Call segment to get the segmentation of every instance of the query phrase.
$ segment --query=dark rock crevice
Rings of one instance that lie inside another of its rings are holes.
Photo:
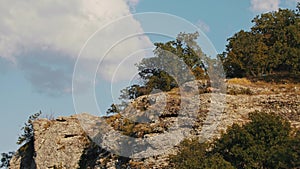
[[[35,169],[37,168],[36,165],[34,158],[35,155],[34,144],[33,138],[32,140],[22,146],[17,152],[11,160],[10,163],[10,169]]]

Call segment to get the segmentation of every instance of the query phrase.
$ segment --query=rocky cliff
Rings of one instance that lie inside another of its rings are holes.
[[[208,141],[215,137],[219,137],[221,132],[234,123],[242,124],[248,121],[248,113],[256,111],[273,112],[281,115],[285,118],[289,120],[294,128],[300,128],[300,86],[297,84],[274,84],[272,85],[264,83],[227,83],[227,93],[221,93],[216,89],[210,89],[202,82],[195,82],[198,84],[188,83],[181,89],[175,89],[166,93],[158,93],[141,97],[132,102],[122,113],[107,117],[98,117],[90,115],[86,113],[74,115],[69,117],[60,117],[54,120],[43,119],[39,119],[33,122],[34,134],[34,139],[20,148],[9,164],[11,169],[26,169],[39,168],[37,169],[76,168],[168,168],[168,156],[177,152],[177,145],[182,139],[182,137],[198,137],[199,140]],[[125,138],[120,139],[121,135]],[[134,151],[132,147],[137,148]],[[124,150],[124,147],[129,149]]]

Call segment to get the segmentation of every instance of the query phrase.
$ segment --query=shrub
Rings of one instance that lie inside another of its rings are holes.
[[[252,95],[253,93],[250,88],[245,88],[241,87],[237,88],[238,87],[234,87],[230,89],[229,89],[227,93],[230,95]]]
[[[251,122],[242,126],[234,125],[228,129],[227,133],[222,135],[222,136],[216,143],[213,152],[218,153],[227,161],[237,168],[288,168],[299,167],[299,148],[295,148],[300,146],[300,141],[295,137],[290,137],[291,130],[290,123],[276,115],[256,112],[249,115]]]
[[[15,153],[16,152],[10,152],[6,153],[1,153],[1,157],[2,155],[1,160],[0,168],[5,168],[3,167],[7,168],[9,167],[9,165],[10,161]]]
[[[211,154],[210,156],[208,149],[209,149],[209,145],[205,143],[201,143],[196,139],[189,140],[187,139],[180,144],[179,153],[170,157],[170,162],[173,167],[180,169],[211,169],[217,169],[221,168],[226,169],[233,169],[233,168],[229,162],[225,161],[221,155],[217,154]]]
[[[225,134],[222,134],[221,138],[209,145],[205,143],[201,143],[197,140],[188,141],[188,140],[183,141],[179,146],[179,154],[170,157],[171,163],[175,168],[236,168],[240,169],[247,168],[270,168],[274,169],[285,168],[300,168],[300,131],[293,135],[291,131],[290,123],[276,115],[257,112],[254,112],[249,115],[251,121],[243,126],[235,124],[229,128]]]

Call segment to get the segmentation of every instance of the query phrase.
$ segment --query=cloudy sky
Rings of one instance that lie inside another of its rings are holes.
[[[294,9],[298,0],[228,0],[224,1],[210,0],[192,0],[188,1],[178,0],[82,0],[29,0],[25,1],[11,0],[0,0],[0,77],[1,83],[0,92],[1,112],[0,126],[1,137],[0,144],[0,153],[18,148],[14,143],[17,139],[20,130],[28,116],[40,110],[46,115],[52,115],[56,116],[69,115],[83,111],[95,111],[89,109],[91,96],[100,107],[99,111],[104,111],[117,96],[119,87],[128,85],[136,75],[133,65],[142,58],[151,56],[153,42],[172,39],[174,32],[185,31],[186,25],[196,25],[207,37],[211,42],[217,53],[223,52],[226,44],[226,40],[236,32],[242,29],[248,30],[252,25],[251,21],[253,17],[263,12],[273,11],[279,8],[289,8]],[[149,18],[149,15],[138,15],[144,12],[157,12]],[[93,91],[93,95],[84,95],[85,91]],[[78,102],[85,102],[77,108]],[[96,87],[91,90],[88,86]],[[156,33],[151,34],[154,29]]]

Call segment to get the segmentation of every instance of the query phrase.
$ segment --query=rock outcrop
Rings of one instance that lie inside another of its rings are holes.
[[[81,127],[79,123],[77,118],[73,117],[68,117],[64,118],[62,117],[55,120],[40,119],[34,122],[33,121],[34,135],[34,140],[33,145],[34,154],[32,158],[35,164],[30,164],[30,166],[36,166],[36,168],[57,168],[61,167],[66,168],[78,168],[81,157],[85,149],[89,146],[90,142],[87,136]],[[13,163],[22,159],[17,160],[13,159],[12,161]],[[14,164],[10,166],[13,168]]]
[[[76,168],[165,168],[169,165],[168,158],[169,154],[177,154],[177,149],[176,145],[181,141],[182,137],[197,137],[201,140],[208,141],[215,137],[219,137],[221,132],[234,123],[242,124],[248,121],[248,113],[256,111],[273,112],[281,115],[285,118],[289,120],[294,128],[300,128],[300,88],[296,85],[273,85],[268,86],[260,85],[246,85],[228,84],[228,94],[215,92],[211,93],[205,90],[205,85],[196,89],[192,83],[184,86],[181,90],[175,89],[166,93],[158,93],[147,96],[140,97],[131,103],[122,113],[107,117],[97,117],[87,114],[79,114],[68,117],[60,117],[54,120],[40,119],[33,122],[34,134],[34,139],[20,148],[9,164],[11,169],[26,169],[39,168],[37,169]],[[130,147],[136,143],[137,150],[130,150],[132,156],[128,155],[127,157],[119,156],[118,153],[122,153],[124,147]],[[195,89],[202,91],[195,94]],[[121,139],[119,135],[128,136]],[[173,144],[166,144],[168,142]]]

